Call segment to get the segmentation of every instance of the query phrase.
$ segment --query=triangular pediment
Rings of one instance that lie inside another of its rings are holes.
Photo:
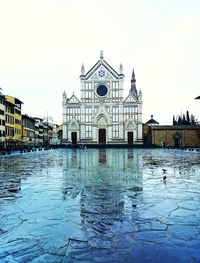
[[[80,103],[80,102],[77,97],[73,94],[71,97],[70,99],[69,97],[68,103],[71,104],[76,104]]]
[[[69,124],[68,128],[71,130],[77,130],[79,127],[79,125],[76,119],[74,118],[72,118]]]
[[[126,122],[125,124],[125,128],[128,130],[132,130],[135,129],[136,125],[134,120],[133,120],[131,116]]]
[[[81,75],[81,78],[86,80],[93,79],[116,79],[123,78],[123,74],[118,74],[104,59],[100,59],[85,75]],[[102,76],[101,74],[102,71]],[[106,75],[103,75],[104,74]]]
[[[107,70],[107,68],[102,65],[100,65],[89,78],[89,79],[94,80],[107,80],[116,79],[116,75],[115,77],[111,72]]]
[[[137,99],[131,94],[129,94],[124,101],[126,103],[136,103],[137,101]]]

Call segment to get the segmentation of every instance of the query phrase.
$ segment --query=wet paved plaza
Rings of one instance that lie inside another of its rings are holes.
[[[164,263],[193,262],[200,262],[200,152],[192,152],[179,150],[155,149],[61,149],[20,154],[0,157],[0,262],[43,262],[112,262],[160,262]],[[164,174],[162,168],[167,170]],[[162,179],[166,174],[166,180]]]

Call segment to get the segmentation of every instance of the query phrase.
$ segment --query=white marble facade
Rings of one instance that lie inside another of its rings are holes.
[[[99,61],[86,73],[84,66],[81,67],[80,84],[80,100],[74,93],[69,97],[67,97],[66,92],[63,93],[63,143],[86,144],[142,144],[142,93],[136,89],[136,81],[134,71],[133,72],[128,96],[124,98],[123,95],[124,90],[123,85],[124,78],[122,65],[119,66],[119,72],[115,71],[104,59],[102,50],[101,52]]]

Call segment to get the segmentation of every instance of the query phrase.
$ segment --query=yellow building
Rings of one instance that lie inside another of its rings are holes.
[[[22,134],[22,121],[21,106],[23,102],[16,98],[11,96],[5,95],[6,116],[5,125],[6,130],[6,134],[5,138],[8,146],[9,145],[14,143],[15,144],[21,140]]]

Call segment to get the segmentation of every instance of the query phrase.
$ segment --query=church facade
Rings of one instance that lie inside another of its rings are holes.
[[[80,100],[74,93],[69,97],[67,96],[65,90],[63,94],[63,143],[82,144],[142,144],[142,92],[137,90],[135,75],[133,70],[129,93],[124,99],[124,89],[123,85],[124,77],[122,64],[119,65],[119,73],[105,61],[103,56],[103,52],[101,50],[100,58],[95,65],[86,72],[84,66],[81,67],[80,84]]]

